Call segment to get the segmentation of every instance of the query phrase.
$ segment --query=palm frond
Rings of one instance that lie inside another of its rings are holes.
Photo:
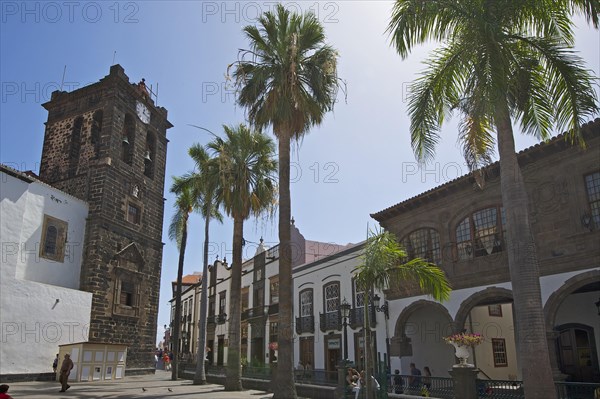
[[[444,0],[431,0],[427,1],[417,0],[397,0],[394,4],[391,18],[386,31],[391,37],[391,42],[402,58],[406,57],[415,45],[424,43],[428,40],[444,41],[452,37],[459,31],[466,28],[476,10],[472,1],[451,2]]]
[[[437,300],[448,300],[451,289],[450,285],[443,271],[435,265],[418,258],[407,261],[407,253],[392,233],[385,231],[371,231],[365,245],[363,261],[357,268],[354,274],[357,281],[363,287],[383,290],[389,287],[391,278],[395,274],[404,280],[417,281],[422,291]]]
[[[337,52],[325,43],[324,29],[312,12],[301,15],[289,12],[283,5],[277,5],[273,12],[267,12],[258,19],[258,26],[246,26],[244,31],[249,42],[252,54],[252,61],[243,60],[235,64],[233,75],[238,95],[238,103],[246,109],[248,119],[253,127],[259,130],[272,126],[276,136],[284,134],[298,140],[312,127],[321,123],[326,112],[333,109],[340,82],[337,75]]]
[[[537,52],[545,79],[545,83],[553,108],[553,121],[559,131],[567,130],[570,141],[584,145],[579,128],[589,118],[600,113],[597,95],[593,88],[594,82],[592,76],[592,72],[581,67],[583,61],[571,48],[560,41],[553,38],[536,38],[520,37],[521,41]]]
[[[460,44],[440,49],[427,62],[430,68],[410,86],[409,104],[408,108],[411,121],[411,142],[416,158],[420,161],[428,161],[434,157],[436,145],[439,141],[439,129],[446,115],[459,101],[461,90],[465,82],[465,53],[471,50]]]

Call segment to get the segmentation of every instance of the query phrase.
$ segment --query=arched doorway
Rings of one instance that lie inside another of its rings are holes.
[[[581,382],[591,382],[598,381],[598,361],[594,333],[594,329],[587,325],[576,323],[570,323],[555,327],[558,333],[557,346],[561,372],[569,376],[569,380]]]
[[[552,355],[553,368],[563,374],[567,380],[581,382],[600,382],[600,369],[598,359],[597,349],[600,344],[600,319],[596,304],[599,300],[600,294],[600,270],[592,270],[572,277],[568,280],[548,298],[544,308],[547,331],[552,332],[549,345],[556,350]]]
[[[483,334],[484,342],[471,350],[471,356],[468,361],[472,363],[481,371],[482,377],[497,380],[516,380],[522,378],[518,365],[516,343],[514,331],[513,292],[505,288],[489,287],[472,295],[462,302],[455,319],[456,332],[467,332]]]
[[[391,340],[391,346],[390,351],[392,371],[397,368],[404,374],[410,374],[409,364],[414,362],[419,370],[428,365],[434,376],[448,377],[449,366],[454,363],[454,350],[442,339],[452,333],[453,329],[452,319],[447,309],[441,304],[426,300],[418,300],[405,308],[399,316],[396,322],[394,336]]]

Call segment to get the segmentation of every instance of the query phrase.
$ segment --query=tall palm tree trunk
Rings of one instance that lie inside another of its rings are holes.
[[[278,355],[277,375],[272,386],[274,393],[273,399],[293,399],[297,398],[294,380],[293,367],[293,298],[292,273],[291,230],[290,161],[290,134],[283,131],[278,137],[279,165],[279,221],[278,226],[279,232],[279,281],[280,287],[279,310]]]
[[[207,215],[205,219],[205,234],[203,268],[201,288],[200,314],[199,325],[199,335],[197,349],[197,358],[196,369],[193,382],[196,385],[202,385],[206,384],[205,356],[206,340],[206,326],[208,302],[208,263],[209,241],[209,229],[210,219]]]
[[[365,350],[364,357],[365,385],[364,383],[365,395],[365,399],[373,399],[373,382],[371,377],[373,374],[373,352],[371,344],[370,316],[369,307],[369,293],[372,291],[369,289],[364,297],[364,315],[363,319],[364,329],[364,346]]]
[[[184,262],[185,253],[187,242],[187,228],[188,214],[186,213],[183,217],[183,222],[179,255],[177,278],[176,297],[175,312],[173,330],[173,356],[171,380],[177,380],[178,371],[177,373],[179,358],[179,341],[181,321],[181,301],[182,281]]]
[[[241,343],[241,289],[243,224],[243,218],[234,216],[233,250],[232,261],[230,295],[230,302],[229,325],[228,339],[229,343],[227,355],[227,378],[225,382],[225,391],[239,391],[243,390],[241,378],[241,357],[240,353]]]
[[[554,399],[556,396],[547,342],[539,279],[540,273],[536,249],[531,229],[527,195],[524,182],[516,155],[511,121],[507,106],[498,106],[496,119],[500,165],[502,200],[506,214],[508,238],[506,242],[513,293],[517,326],[514,330],[517,335],[517,350],[520,365],[535,365],[535,367],[522,369],[525,397],[529,399]]]

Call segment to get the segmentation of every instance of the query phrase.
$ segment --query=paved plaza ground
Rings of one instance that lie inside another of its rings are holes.
[[[271,398],[272,394],[262,391],[250,390],[239,392],[225,392],[222,386],[213,384],[203,385],[193,385],[191,380],[182,380],[172,381],[170,372],[157,370],[155,375],[131,376],[118,381],[71,383],[71,388],[66,392],[59,394],[60,386],[59,382],[20,382],[10,383],[10,389],[8,393],[15,399],[82,398],[82,399],[107,398],[114,399],[118,398],[173,399],[190,399],[194,398],[219,399],[260,399]]]

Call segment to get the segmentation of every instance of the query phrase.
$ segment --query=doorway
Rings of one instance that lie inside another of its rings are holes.
[[[596,382],[600,374],[598,366],[598,361],[593,328],[582,324],[571,323],[556,327],[559,333],[558,342],[558,348],[560,363],[560,368],[563,373],[569,375],[571,381],[582,382]]]
[[[224,363],[224,335],[219,335],[218,337],[218,341],[217,346],[218,344],[217,353],[217,365],[221,367]]]
[[[325,364],[326,368],[327,380],[332,381],[337,381],[337,370],[340,360],[342,360],[341,351],[341,335],[327,335],[325,341]]]

